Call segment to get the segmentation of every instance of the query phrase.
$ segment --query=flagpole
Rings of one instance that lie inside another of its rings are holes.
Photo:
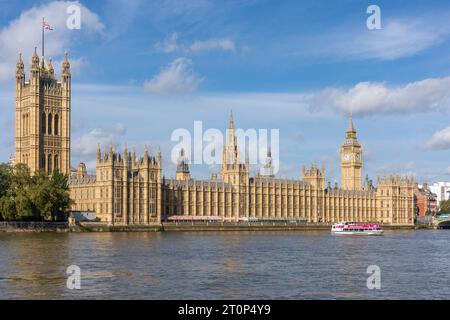
[[[45,19],[43,16],[42,21],[42,27],[41,25],[42,31],[42,57],[44,57],[44,40],[45,42],[44,37],[44,27]]]

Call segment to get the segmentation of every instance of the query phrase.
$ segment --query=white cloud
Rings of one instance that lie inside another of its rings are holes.
[[[197,40],[190,44],[179,44],[178,41],[179,37],[178,33],[174,32],[162,42],[158,42],[155,46],[156,50],[166,53],[170,53],[178,51],[185,53],[198,52],[212,50],[218,50],[216,49],[232,52],[236,52],[236,45],[234,41],[230,39],[226,38],[220,39],[210,39],[201,41]]]
[[[60,1],[55,1],[44,5],[36,6],[28,10],[22,12],[20,16],[10,22],[7,26],[0,30],[0,81],[9,81],[14,78],[14,71],[19,52],[23,53],[24,61],[27,66],[30,60],[35,46],[39,47],[39,55],[40,53],[42,16],[52,27],[54,31],[46,31],[46,36],[45,53],[47,57],[61,57],[66,49],[72,47],[75,38],[81,33],[85,36],[98,33],[103,30],[103,25],[97,15],[78,2]],[[66,25],[66,21],[69,16],[66,12],[67,7],[74,4],[81,8],[81,30],[69,30]],[[74,61],[74,68],[83,63],[79,58]],[[59,71],[59,66],[54,65],[56,71]]]
[[[122,136],[126,134],[126,127],[122,124],[117,124],[112,127],[100,128],[96,128],[74,140],[72,145],[73,151],[73,155],[77,158],[83,157],[88,158],[95,157],[97,150],[98,144],[104,147],[115,140],[118,136]]]
[[[334,88],[328,88],[321,91],[307,95],[306,100],[312,111],[329,110],[343,112],[347,112],[351,111],[355,114],[396,113],[410,113],[432,111],[432,110],[449,112],[450,110],[450,77],[444,78],[433,78],[409,83],[405,85],[396,87],[388,87],[385,83],[362,82],[348,89]]]
[[[209,39],[211,40],[201,41],[196,41],[189,46],[189,50],[196,52],[206,50],[217,49],[221,49],[227,51],[235,52],[236,50],[236,46],[234,42],[232,40],[228,39]]]
[[[253,112],[258,109],[261,118],[265,113],[271,117],[275,114],[273,113],[286,115],[322,117],[338,113],[347,115],[350,111],[355,115],[414,114],[428,112],[435,112],[441,114],[450,114],[450,77],[444,78],[430,78],[395,86],[390,86],[385,83],[365,82],[358,83],[348,88],[329,87],[321,90],[306,92],[248,92],[210,93],[196,94],[190,99],[181,99],[180,103],[190,107],[197,105],[208,106],[212,105],[243,109]],[[173,92],[188,92],[194,90],[201,80],[194,75],[194,80],[182,80],[192,75],[190,60],[180,58],[172,62],[151,80],[146,82],[147,91],[165,94]],[[139,99],[139,90],[132,86],[112,86],[84,85],[78,84],[75,89],[83,88],[83,92],[117,94],[129,93]],[[153,102],[163,106],[167,101],[164,97],[158,98]],[[117,97],[113,97],[114,101],[117,101]],[[193,81],[195,86],[190,85]]]
[[[175,51],[178,50],[178,46],[177,41],[178,39],[178,35],[175,31],[171,36],[165,39],[162,43],[158,42],[155,46],[156,49],[165,53],[170,53]]]
[[[192,69],[192,62],[190,59],[182,58],[177,58],[164,68],[152,79],[144,83],[144,90],[146,91],[163,95],[174,94],[187,93],[195,91],[200,83],[204,80],[197,76]]]
[[[434,133],[430,140],[427,142],[426,147],[429,149],[434,149],[441,150],[450,149],[450,127],[441,130]]]
[[[364,24],[357,27],[353,26],[350,30],[348,27],[329,32],[324,36],[320,35],[310,40],[308,46],[310,52],[329,55],[339,58],[350,59],[362,59],[392,60],[412,56],[424,51],[429,48],[438,45],[449,39],[450,33],[450,26],[447,22],[450,18],[450,13],[443,13],[441,14],[423,15],[419,17],[409,17],[405,19],[390,19],[386,18],[382,19],[382,29],[378,30],[368,30]]]

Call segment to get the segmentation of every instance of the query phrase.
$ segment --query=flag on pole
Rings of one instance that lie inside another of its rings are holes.
[[[43,29],[49,30],[53,30],[53,29],[49,24],[49,23],[44,21],[43,24]]]

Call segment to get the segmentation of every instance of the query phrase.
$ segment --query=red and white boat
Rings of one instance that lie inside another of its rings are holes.
[[[331,230],[332,234],[341,235],[383,235],[384,231],[379,224],[361,224],[354,222],[341,222],[339,223],[333,224]]]

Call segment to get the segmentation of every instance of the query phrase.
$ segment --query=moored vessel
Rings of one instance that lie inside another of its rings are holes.
[[[384,231],[379,224],[362,224],[354,222],[340,222],[332,225],[331,234],[342,235],[383,235]]]

